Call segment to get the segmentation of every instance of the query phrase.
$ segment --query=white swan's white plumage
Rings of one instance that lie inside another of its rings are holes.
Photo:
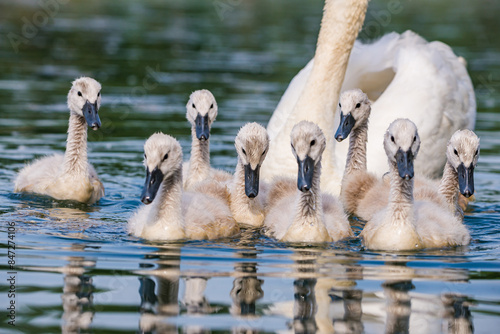
[[[87,77],[82,77],[74,81],[68,95],[68,106],[70,110],[70,115],[66,151],[64,155],[58,154],[41,158],[23,168],[19,173],[15,181],[14,191],[44,194],[60,200],[73,200],[89,204],[96,203],[104,194],[104,188],[94,168],[87,160],[87,125],[96,130],[101,124],[97,113],[101,102],[101,85],[94,79]]]
[[[342,0],[327,0],[320,31],[315,57],[294,77],[279,103],[268,125],[271,144],[269,157],[263,165],[262,176],[266,181],[279,174],[293,175],[295,162],[281,153],[288,144],[286,139],[292,125],[304,119],[314,121],[321,126],[327,137],[327,148],[325,152],[325,172],[322,178],[322,190],[336,194],[340,191],[340,177],[344,168],[348,144],[334,144],[331,134],[338,125],[335,108],[341,90],[360,88],[367,93],[372,102],[372,115],[368,138],[367,157],[369,170],[381,176],[387,169],[382,144],[383,135],[390,122],[399,117],[409,118],[418,126],[422,140],[422,152],[415,164],[416,170],[432,177],[439,175],[445,162],[444,152],[448,140],[455,131],[461,128],[473,128],[475,124],[476,104],[472,83],[466,69],[464,60],[454,54],[450,47],[440,42],[428,42],[410,30],[402,34],[392,33],[373,43],[354,42],[362,22],[367,4],[367,0],[357,0],[349,4]],[[423,162],[431,162],[423,168]]]

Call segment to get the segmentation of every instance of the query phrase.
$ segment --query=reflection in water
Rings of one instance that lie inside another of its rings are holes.
[[[185,277],[185,289],[184,296],[182,302],[183,305],[186,309],[188,314],[208,314],[212,312],[212,309],[205,295],[205,291],[207,286],[208,279],[204,277],[197,277],[194,276],[190,277]]]
[[[294,301],[295,299],[294,309],[293,328],[296,333],[312,333],[316,331],[316,324],[315,320],[316,308],[316,302],[314,292],[314,287],[316,283],[316,279],[300,279],[294,281]]]
[[[95,261],[86,259],[85,257],[67,256],[68,264],[61,269],[65,272],[62,300],[63,309],[61,329],[62,333],[78,333],[82,330],[89,329],[93,319],[94,314],[93,299],[93,295],[94,287],[92,283],[92,277],[84,274],[89,267],[95,267]],[[69,249],[73,251],[84,251],[86,246],[82,244],[73,244]]]
[[[140,285],[139,291],[141,299],[140,311],[141,315],[139,325],[141,331],[146,332],[171,333],[177,333],[177,326],[167,319],[175,317],[179,314],[178,294],[179,288],[180,246],[172,246],[160,250],[152,254],[146,255],[145,259],[148,260],[154,259],[157,264],[157,268],[152,264],[147,262],[139,264],[140,268],[146,269],[153,268],[147,271],[155,275],[155,279],[148,277],[139,277]]]
[[[412,292],[415,288],[413,279],[418,277],[420,273],[418,269],[406,267],[406,262],[389,262],[384,266],[389,278],[382,283],[382,293],[375,293],[380,299],[368,302],[364,304],[366,315],[375,316],[385,325],[384,333],[473,333],[473,328],[471,315],[466,297],[451,293],[446,293],[439,296]],[[467,279],[468,274],[459,270],[453,275],[448,271],[441,274],[436,273],[436,278],[458,281]]]
[[[189,315],[197,315],[210,314],[213,310],[208,301],[205,294],[208,279],[203,277],[197,277],[194,276],[185,278],[185,290],[182,302]],[[185,333],[191,334],[204,333],[210,332],[201,326],[194,323],[184,326],[183,331]]]
[[[237,256],[249,260],[248,262],[236,262],[234,275],[236,275],[230,294],[232,301],[230,312],[233,316],[243,319],[254,319],[259,317],[256,313],[256,301],[262,298],[264,294],[262,287],[264,280],[257,278],[257,256],[258,252],[253,248],[250,249],[237,251]],[[249,328],[251,326],[239,326],[233,328],[233,333],[256,333],[256,330]]]
[[[416,287],[409,281],[399,281],[393,282],[389,281],[382,284],[383,289],[386,300],[385,310],[387,314],[386,319],[385,333],[409,333],[411,308],[411,299],[408,292]]]
[[[337,276],[344,279],[334,279],[326,277],[320,271],[325,255],[333,255],[328,251],[310,250],[312,251],[296,250],[294,255],[296,272],[295,274],[294,287],[293,315],[284,314],[293,318],[291,327],[295,333],[362,333],[364,329],[361,320],[362,312],[361,303],[362,291],[353,289],[356,284],[353,280],[360,279],[362,272],[358,265],[345,260],[337,262],[328,263]],[[273,305],[269,311],[280,314],[287,308],[286,303]]]
[[[474,326],[473,328],[471,313],[469,308],[469,304],[464,296],[450,293],[442,296],[442,300],[446,310],[444,316],[445,324],[443,324],[443,328],[448,328],[448,333],[461,334],[469,334],[474,332]]]

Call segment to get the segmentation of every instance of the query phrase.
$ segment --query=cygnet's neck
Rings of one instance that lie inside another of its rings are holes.
[[[187,189],[191,186],[208,178],[210,170],[210,156],[209,139],[203,140],[199,140],[196,135],[196,131],[193,126],[191,131],[192,139],[191,153],[188,173],[186,181]]]
[[[87,124],[85,118],[73,112],[70,113],[66,150],[64,157],[64,173],[72,175],[88,175],[87,145]]]
[[[295,221],[305,221],[311,223],[319,223],[323,224],[323,208],[321,200],[320,182],[321,170],[322,167],[321,160],[315,164],[311,187],[309,191],[303,192],[299,190],[299,203],[298,203]]]
[[[355,128],[351,132],[349,140],[349,147],[344,175],[344,179],[353,172],[358,171],[366,171],[367,167],[366,158],[366,147],[368,126],[368,122],[369,121],[365,120]]]
[[[459,192],[458,181],[458,173],[448,161],[445,165],[442,178],[440,182],[439,189],[439,193],[444,196],[448,204],[451,211],[459,218],[463,218],[463,211],[458,204],[458,196]]]
[[[414,201],[413,196],[413,179],[404,179],[400,177],[397,167],[395,163],[389,162],[390,168],[390,184],[389,207],[392,223],[398,225],[414,225],[414,214],[413,205]]]
[[[152,219],[157,223],[162,224],[164,229],[169,231],[172,236],[176,235],[171,239],[180,239],[185,237],[184,220],[182,213],[182,169],[180,166],[173,174],[163,180],[156,198],[151,205],[154,205],[153,210],[156,214],[156,219]]]

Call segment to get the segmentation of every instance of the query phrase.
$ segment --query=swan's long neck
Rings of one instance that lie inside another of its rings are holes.
[[[65,154],[64,157],[64,173],[72,175],[88,175],[87,145],[87,124],[84,117],[83,117],[71,112],[69,120],[68,134]]]
[[[344,175],[344,179],[353,172],[358,171],[367,171],[366,152],[366,147],[368,127],[368,122],[366,121],[352,130],[349,141],[349,147]]]
[[[314,60],[314,65],[305,88],[294,109],[296,121],[306,119],[312,121],[321,127],[325,135],[327,145],[323,156],[325,187],[330,188],[326,180],[332,180],[331,174],[337,174],[337,182],[341,180],[334,158],[335,141],[333,137],[333,133],[336,107],[345,75],[351,50],[364,21],[368,0],[349,1],[341,0],[326,0]]]
[[[300,220],[313,223],[317,223],[322,222],[323,212],[323,208],[321,200],[320,179],[321,172],[322,166],[320,160],[314,167],[314,171],[311,188],[308,192],[303,192],[299,191],[299,202],[297,208],[296,216],[296,220]]]
[[[350,54],[356,38],[363,24],[368,4],[368,0],[357,0],[353,1],[337,0],[326,0],[314,58],[314,65],[308,81],[313,85],[307,85],[302,96],[308,96],[320,97],[322,101],[329,103],[324,106],[333,112],[338,102],[338,98],[345,74]]]
[[[444,196],[452,212],[457,216],[463,218],[463,212],[458,203],[458,196],[459,192],[458,183],[458,173],[448,161],[445,165],[442,178],[440,182],[439,189],[439,193]]]
[[[344,78],[351,50],[364,21],[368,0],[356,0],[352,1],[338,0],[327,0],[324,7],[324,11],[315,54],[313,67],[302,92],[298,100],[277,137],[271,142],[268,162],[264,162],[269,166],[283,166],[281,173],[293,174],[295,170],[295,163],[293,158],[285,148],[289,146],[289,135],[294,125],[302,120],[308,120],[320,126],[326,136],[326,147],[323,157],[323,163],[324,171],[322,179],[322,190],[338,195],[340,187],[341,176],[338,170],[342,167],[335,164],[333,131],[335,119],[335,113],[340,91]],[[264,170],[267,179],[276,172]]]
[[[398,171],[396,164],[390,162],[390,185],[389,208],[393,224],[410,225],[414,225],[413,202],[414,204],[413,193],[413,179],[409,179],[407,180],[400,177]]]
[[[174,173],[165,179],[163,181],[158,192],[158,196],[155,200],[152,205],[155,205],[156,217],[155,221],[157,221],[161,224],[163,224],[165,229],[169,229],[173,233],[185,235],[184,224],[184,219],[182,213],[182,168],[179,167]]]
[[[210,160],[209,139],[203,141],[198,139],[196,135],[196,131],[194,127],[192,127],[192,140],[191,153],[188,173],[186,181],[187,187],[191,186],[208,178],[210,170]]]

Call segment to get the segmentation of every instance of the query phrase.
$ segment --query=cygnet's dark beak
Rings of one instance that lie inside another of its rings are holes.
[[[92,104],[88,101],[87,100],[85,104],[83,107],[82,111],[85,119],[89,127],[90,127],[94,130],[98,130],[101,126],[101,122],[98,114],[97,101],[93,104]]]
[[[145,184],[141,196],[141,201],[145,204],[149,204],[153,202],[161,184],[164,176],[161,170],[156,167],[151,173],[148,167],[147,171]]]
[[[414,174],[413,157],[413,153],[411,151],[411,149],[407,151],[403,151],[400,147],[397,152],[395,157],[396,157],[398,171],[401,178],[408,180],[412,178],[413,178]]]
[[[259,191],[259,183],[260,165],[257,165],[255,169],[252,169],[250,164],[246,164],[244,167],[245,181],[245,191],[246,195],[250,198],[254,198],[258,195]]]
[[[342,141],[348,137],[352,129],[355,124],[355,120],[351,113],[344,115],[341,113],[340,117],[341,117],[339,126],[335,134],[335,137],[338,142]]]
[[[198,113],[197,117],[195,119],[195,125],[196,135],[198,139],[204,141],[209,139],[210,134],[210,130],[208,122],[208,114],[204,116],[202,116]]]
[[[298,176],[297,185],[299,190],[303,192],[309,191],[311,189],[312,185],[314,170],[314,163],[313,159],[306,155],[305,159],[301,160],[297,159],[298,163]]]
[[[474,194],[474,175],[473,177],[474,167],[472,162],[469,167],[465,167],[464,163],[462,163],[457,167],[458,176],[458,180],[460,193],[464,196],[468,198]]]

